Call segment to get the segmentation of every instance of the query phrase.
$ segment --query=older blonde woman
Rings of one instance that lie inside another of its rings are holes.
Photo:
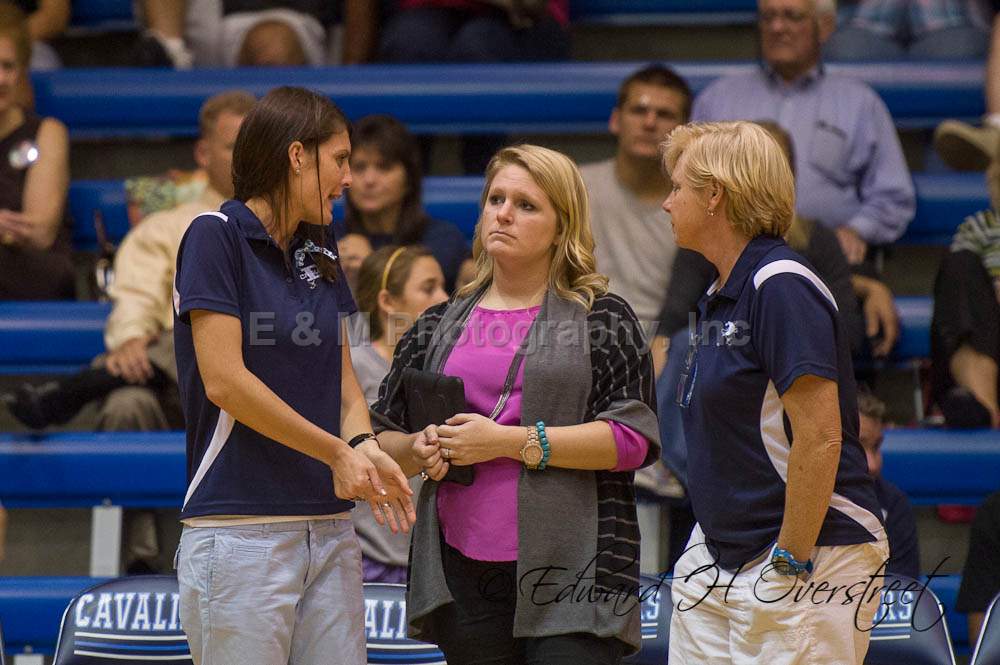
[[[720,276],[699,302],[697,323],[692,326],[688,362],[677,389],[689,452],[688,470],[691,501],[697,522],[686,551],[674,569],[670,663],[861,663],[867,650],[870,625],[879,599],[865,585],[889,556],[878,503],[858,438],[858,416],[849,347],[832,294],[806,261],[788,247],[782,238],[793,218],[794,186],[789,164],[775,140],[760,126],[742,122],[686,125],[673,130],[663,145],[664,165],[674,184],[663,208],[670,213],[678,246],[698,251],[716,267]]]
[[[382,443],[410,474],[423,469],[433,480],[441,480],[451,465],[473,465],[476,477],[469,487],[446,481],[423,484],[412,546],[408,607],[411,636],[439,643],[450,665],[481,663],[614,663],[640,646],[640,615],[634,597],[638,582],[638,531],[632,481],[634,469],[652,463],[659,455],[652,368],[635,315],[622,298],[606,292],[606,277],[596,273],[586,191],[575,164],[559,152],[527,145],[500,150],[488,167],[473,251],[479,274],[449,302],[427,310],[399,345],[373,412]],[[400,386],[403,369],[412,367],[463,378],[469,410],[418,433],[407,433],[409,405]]]

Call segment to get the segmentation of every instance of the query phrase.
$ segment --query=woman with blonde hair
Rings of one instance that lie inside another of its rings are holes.
[[[607,292],[606,278],[596,272],[586,190],[574,163],[559,152],[524,144],[499,151],[488,166],[473,251],[478,276],[448,302],[428,310],[400,342],[372,415],[382,442],[409,474],[422,470],[433,480],[422,487],[413,539],[407,610],[411,636],[439,644],[450,665],[485,663],[615,663],[641,646],[637,599],[639,542],[632,471],[659,458],[652,366],[637,319],[623,299]],[[416,405],[408,402],[402,379],[405,368],[462,378],[468,410],[416,433],[409,427]],[[470,486],[448,479],[451,467],[474,467]],[[518,593],[518,583],[537,586],[535,593]],[[558,593],[574,583],[577,591]]]
[[[670,213],[678,246],[697,251],[715,266],[719,276],[699,302],[697,320],[689,331],[689,354],[676,393],[688,446],[688,487],[697,524],[674,570],[673,605],[670,635],[670,662],[862,663],[879,597],[858,591],[889,557],[881,514],[858,435],[858,412],[849,345],[833,295],[811,267],[783,241],[794,211],[794,185],[789,163],[775,139],[756,124],[739,122],[690,124],[675,129],[663,144],[664,164],[674,186],[663,207]],[[825,585],[821,602],[796,602],[807,586]]]

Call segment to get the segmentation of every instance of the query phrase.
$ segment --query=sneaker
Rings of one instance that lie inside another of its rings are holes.
[[[934,148],[942,159],[949,167],[961,171],[984,171],[998,154],[998,147],[1000,147],[1000,129],[989,125],[977,127],[955,120],[945,120],[935,128],[933,140]]]
[[[166,38],[151,30],[147,30],[140,37],[136,43],[132,55],[132,65],[139,67],[162,67],[183,70],[191,69],[193,64],[193,56],[184,44],[183,40],[176,38]]]
[[[953,387],[940,401],[940,407],[944,416],[946,427],[953,429],[985,429],[991,427],[991,418],[989,410],[983,405],[965,388]]]
[[[54,381],[38,386],[23,384],[13,392],[0,395],[0,400],[6,407],[12,416],[29,428],[36,430],[40,430],[54,424],[62,424],[66,422],[72,417],[73,413],[66,413],[59,407],[61,392],[61,385]]]

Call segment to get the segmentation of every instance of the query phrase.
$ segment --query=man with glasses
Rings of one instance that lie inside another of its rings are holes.
[[[797,211],[801,217],[816,219],[835,231],[850,265],[863,263],[871,246],[888,245],[902,236],[915,211],[915,193],[891,116],[877,94],[865,83],[827,73],[821,61],[821,48],[836,27],[836,0],[760,0],[758,17],[762,62],[760,70],[716,80],[696,99],[692,115],[693,121],[772,120],[788,130],[796,147]]]

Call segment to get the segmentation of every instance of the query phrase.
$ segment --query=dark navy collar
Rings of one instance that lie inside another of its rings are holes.
[[[222,204],[219,211],[227,216],[230,222],[234,222],[237,227],[244,236],[249,239],[265,241],[271,241],[270,237],[259,218],[248,208],[244,202],[237,200],[228,200]]]
[[[722,297],[735,301],[739,299],[745,285],[751,278],[761,260],[773,249],[785,245],[785,241],[781,238],[765,235],[759,235],[751,240],[744,249],[734,266],[725,284],[718,292],[712,293],[713,297]]]
[[[219,211],[227,216],[230,222],[234,222],[245,238],[266,242],[278,247],[268,233],[260,219],[256,215],[244,202],[237,200],[228,200],[222,204]],[[329,235],[332,231],[324,228],[324,243],[335,259],[339,254]],[[293,250],[299,244],[303,242],[303,235],[297,231],[292,237],[289,244],[289,250]]]

